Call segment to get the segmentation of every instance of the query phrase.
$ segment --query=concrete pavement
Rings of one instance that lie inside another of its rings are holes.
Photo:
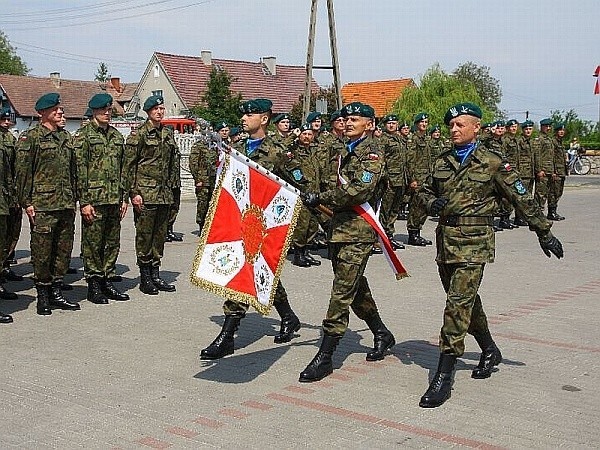
[[[459,447],[506,448],[598,448],[600,441],[595,426],[600,418],[599,361],[600,346],[596,312],[600,293],[600,233],[599,184],[594,177],[571,177],[558,211],[568,219],[555,224],[553,231],[564,243],[566,257],[561,261],[544,257],[534,234],[523,228],[497,233],[496,263],[487,266],[480,295],[505,360],[489,380],[472,380],[469,373],[478,362],[479,351],[473,339],[468,337],[466,354],[459,362],[452,398],[440,408],[425,411],[417,406],[438,361],[437,339],[445,299],[436,271],[434,248],[408,248],[398,253],[412,277],[395,282],[382,256],[372,256],[366,272],[382,316],[399,342],[383,362],[367,363],[364,358],[373,337],[362,321],[351,315],[350,329],[334,355],[335,374],[318,383],[298,384],[298,374],[315,354],[333,276],[327,260],[318,268],[303,269],[287,264],[282,277],[292,304],[304,325],[290,344],[272,344],[279,323],[275,312],[267,318],[251,312],[241,323],[234,355],[215,362],[201,362],[197,353],[217,335],[222,322],[221,299],[194,287],[188,280],[196,243],[193,202],[184,202],[175,229],[185,233],[184,242],[167,244],[163,266],[166,279],[177,284],[177,293],[148,296],[138,292],[131,211],[124,222],[119,270],[126,279],[118,286],[127,289],[133,300],[101,306],[85,301],[86,286],[80,274],[66,278],[76,288],[65,295],[81,302],[81,312],[56,311],[47,318],[35,314],[35,293],[31,280],[6,285],[19,294],[19,301],[1,301],[0,309],[14,315],[14,324],[0,326],[0,353],[4,362],[0,376],[0,447],[33,449],[248,448],[440,448]],[[24,227],[18,250],[16,272],[30,276],[28,230]],[[433,239],[435,223],[428,221],[422,235]],[[405,222],[396,222],[399,238],[406,238]],[[81,268],[81,260],[74,256],[74,266]]]

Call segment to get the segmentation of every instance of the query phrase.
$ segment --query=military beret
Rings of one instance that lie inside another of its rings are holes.
[[[242,114],[265,113],[271,111],[272,106],[272,102],[268,99],[258,98],[260,99],[254,99],[248,100],[244,102],[239,106],[239,110]]]
[[[559,123],[554,124],[554,130],[557,131],[561,129],[565,129],[565,124],[562,122],[557,122]]]
[[[534,126],[534,122],[530,120],[526,120],[521,124],[521,128],[533,127]]]
[[[306,124],[302,124],[299,129],[300,129],[300,132],[308,131],[312,131],[312,125],[309,123],[304,123]]]
[[[232,137],[239,135],[241,131],[239,127],[231,127],[229,131],[229,136]]]
[[[486,129],[491,127],[492,125],[492,123],[488,122],[486,122],[481,125],[482,130],[483,129]]]
[[[89,119],[90,118],[94,115],[93,114],[92,108],[88,107],[84,113],[84,117]]]
[[[112,105],[113,101],[112,96],[106,93],[98,93],[91,98],[88,103],[88,107],[92,109],[98,109],[107,107]]]
[[[283,120],[287,119],[288,120],[290,119],[290,115],[287,113],[282,113],[277,115],[272,119],[273,124],[274,123],[278,123]]]
[[[307,115],[306,120],[307,123],[310,123],[322,117],[320,112],[312,111],[314,112],[311,112]]]
[[[506,122],[506,126],[509,127],[513,125],[518,124],[518,121],[515,119],[511,119]]]
[[[429,117],[428,113],[422,112],[416,115],[415,116],[413,122],[416,123],[429,118]]]
[[[60,94],[56,93],[47,93],[39,98],[35,104],[35,111],[41,111],[50,108],[52,108],[60,104]]]
[[[431,134],[437,131],[441,131],[441,130],[440,126],[436,124],[429,128],[429,134]]]
[[[214,129],[215,131],[219,131],[224,128],[228,127],[228,124],[224,121],[220,121],[215,124]]]
[[[548,126],[552,125],[552,119],[548,118],[547,118],[540,120],[540,125],[544,126]]]
[[[460,103],[453,106],[447,111],[444,117],[444,124],[449,125],[452,119],[461,115],[469,115],[481,119],[482,113],[480,107],[472,103],[467,102],[463,103]]]
[[[158,95],[152,95],[146,99],[143,106],[143,111],[147,112],[153,108],[153,107],[164,104],[164,100],[162,96]]]
[[[398,116],[394,114],[388,114],[382,118],[381,123],[385,124],[386,123],[392,121],[398,121]]]
[[[409,127],[411,126],[409,122],[405,121],[403,121],[403,122],[399,124],[399,128],[404,128]]]
[[[353,102],[346,105],[341,109],[341,113],[343,117],[351,116],[352,115],[356,115],[369,118],[374,118],[375,116],[374,109],[370,105],[364,104],[360,102]]]
[[[10,108],[6,107],[5,107],[0,110],[0,119],[11,118],[12,113],[11,112]]]
[[[330,122],[332,122],[336,120],[341,117],[342,117],[341,112],[341,110],[337,110],[333,112],[332,112],[330,116]]]
[[[494,125],[497,127],[505,127],[506,125],[505,121],[501,120],[499,120],[494,123]]]

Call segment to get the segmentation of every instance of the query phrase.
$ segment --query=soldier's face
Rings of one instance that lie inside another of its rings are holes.
[[[289,132],[290,128],[290,120],[288,119],[282,119],[277,123],[276,127],[280,132],[285,133]]]
[[[160,123],[164,117],[165,113],[165,107],[162,105],[156,105],[147,112],[148,116],[150,120],[154,123]]]
[[[0,128],[5,129],[3,130],[8,130],[11,124],[10,117],[4,117],[0,118]]]
[[[396,121],[389,121],[385,124],[385,128],[388,133],[394,133],[397,131],[398,127],[398,122]]]
[[[345,122],[344,118],[340,117],[338,118],[332,122],[332,128],[335,130],[339,133],[343,133],[345,129]]]
[[[434,139],[439,139],[441,136],[441,132],[439,130],[435,130],[437,131],[432,132],[431,137]]]
[[[229,131],[230,131],[229,127],[224,127],[219,130],[219,132],[218,132],[222,139],[227,139],[229,135]]]
[[[480,129],[480,120],[470,115],[461,115],[452,119],[449,124],[451,139],[454,145],[465,145],[475,141]]]
[[[404,136],[408,136],[410,132],[410,127],[408,126],[404,126],[400,128],[400,134],[402,134]]]
[[[303,146],[309,146],[314,140],[314,132],[311,130],[307,130],[302,132],[301,132],[298,138],[299,143]]]
[[[566,132],[567,131],[563,128],[558,130],[557,131],[556,133],[558,137],[563,138],[565,136]]]
[[[345,126],[345,135],[352,141],[356,140],[366,135],[367,132],[372,130],[374,123],[372,119],[356,115],[353,115],[346,117]]]
[[[540,127],[540,131],[545,134],[547,134],[550,130],[550,125],[541,125]]]
[[[109,124],[112,116],[112,106],[108,106],[104,108],[95,109],[92,111],[94,120],[101,126],[105,126]]]
[[[523,131],[523,135],[527,136],[525,137],[529,137],[531,136],[533,131],[533,127],[526,127],[521,131]]]
[[[247,113],[242,116],[241,121],[243,130],[251,135],[251,136],[260,130],[262,126],[266,126],[268,124],[269,116],[263,113]]]
[[[40,112],[41,118],[41,123],[47,123],[54,127],[59,127],[64,126],[64,123],[66,123],[66,118],[64,118],[64,109],[58,105],[52,108],[49,108]]]
[[[322,119],[320,118],[318,118],[311,122],[311,126],[314,131],[318,131],[321,129],[322,123]]]
[[[429,123],[428,119],[423,119],[417,123],[417,130],[422,133],[426,132]]]
[[[518,124],[514,124],[509,127],[508,128],[508,132],[513,135],[517,133],[518,129]]]

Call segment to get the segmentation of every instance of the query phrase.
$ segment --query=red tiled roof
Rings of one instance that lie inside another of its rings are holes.
[[[244,100],[255,98],[269,98],[273,103],[273,111],[279,112],[290,111],[292,107],[299,99],[304,90],[305,66],[276,65],[275,76],[266,72],[262,62],[253,62],[219,59],[212,59],[212,66],[205,65],[200,57],[176,55],[156,52],[155,54],[172,82],[176,90],[189,109],[197,105],[206,87],[213,66],[224,68],[234,80],[231,85],[231,91],[239,92]],[[312,90],[318,90],[320,86],[312,79]]]
[[[119,102],[130,101],[138,83],[120,83],[120,92],[108,82],[104,91],[97,81],[87,81],[62,79],[58,80],[47,77],[19,76],[1,74],[0,79],[0,86],[6,94],[10,103],[16,112],[17,116],[24,117],[38,117],[34,107],[36,100],[47,92],[58,92],[61,96],[61,103],[64,107],[66,117],[72,119],[81,119],[86,111],[89,99],[95,94],[101,92],[106,92],[113,96],[115,108],[118,114],[123,114],[123,109]]]
[[[375,113],[378,118],[388,114],[394,103],[400,96],[403,90],[408,86],[414,84],[412,79],[408,78],[403,79],[355,83],[349,83],[343,86],[341,91],[344,104],[359,101],[370,105],[375,109]]]

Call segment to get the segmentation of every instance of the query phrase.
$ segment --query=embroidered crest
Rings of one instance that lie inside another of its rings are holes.
[[[240,266],[240,262],[232,245],[224,244],[216,247],[210,254],[209,258],[210,264],[213,268],[214,272],[218,273],[218,274],[227,276],[237,271]]]
[[[292,171],[292,175],[295,181],[299,181],[303,179],[303,175],[301,170],[299,169],[295,169]]]
[[[231,188],[235,198],[239,201],[243,198],[246,193],[248,189],[248,181],[245,173],[241,171],[237,171],[233,173],[232,180],[232,184]]]
[[[519,195],[523,195],[527,193],[527,189],[526,188],[523,184],[521,180],[517,180],[514,184],[514,186],[516,190]]]
[[[272,207],[273,219],[276,224],[281,224],[287,221],[291,208],[289,202],[287,198],[283,196],[275,197],[272,203]]]
[[[270,282],[271,278],[267,266],[262,263],[259,267],[255,268],[256,272],[255,284],[257,293],[259,296],[263,296],[268,295],[271,284]]]
[[[361,177],[361,181],[364,183],[369,183],[371,182],[373,177],[373,173],[366,171],[364,171]]]
[[[258,205],[252,204],[243,211],[241,219],[241,231],[245,257],[246,261],[250,264],[254,264],[257,260],[261,252],[262,246],[267,235],[267,226],[263,211]]]

